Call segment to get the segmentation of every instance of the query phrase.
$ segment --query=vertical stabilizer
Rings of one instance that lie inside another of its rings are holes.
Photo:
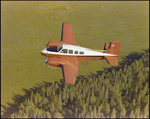
[[[110,44],[106,43],[105,42],[104,50],[108,50],[104,53],[113,54],[120,56],[120,42],[115,41],[111,41]]]
[[[108,56],[105,57],[105,58],[110,65],[118,65],[118,60],[116,59],[120,56],[120,42],[114,41],[112,41],[108,44],[109,43],[105,43],[104,48],[104,50],[108,50],[106,51],[105,52],[105,53],[117,55],[118,57]]]

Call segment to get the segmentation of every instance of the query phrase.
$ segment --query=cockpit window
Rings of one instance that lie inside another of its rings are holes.
[[[67,49],[64,49],[60,52],[63,53],[67,53]]]
[[[73,50],[69,50],[69,53],[72,54],[73,54]]]
[[[53,52],[57,52],[57,46],[52,46],[54,47],[50,47],[45,50],[47,50]]]
[[[62,48],[61,44],[60,46],[53,46],[46,49],[47,50],[53,52],[59,52]]]

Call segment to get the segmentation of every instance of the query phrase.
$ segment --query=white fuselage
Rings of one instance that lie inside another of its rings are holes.
[[[50,55],[58,55],[73,56],[117,56],[117,55],[105,53],[98,51],[87,48],[82,47],[78,46],[71,45],[65,44],[61,44],[63,45],[52,47],[46,48],[40,52],[43,54]]]

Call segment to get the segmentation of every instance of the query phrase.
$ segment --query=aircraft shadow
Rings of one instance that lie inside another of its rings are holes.
[[[4,111],[2,111],[3,115],[2,113],[1,118],[9,118],[11,114],[12,114],[17,111],[19,111],[19,105],[26,99],[24,98],[30,97],[32,90],[34,94],[36,91],[40,91],[40,88],[44,86],[47,86],[54,85],[54,83],[43,81],[41,82],[43,83],[36,83],[32,88],[28,89],[22,88],[22,89],[25,94],[23,95],[13,94],[12,100],[13,98],[13,103],[7,102],[7,106],[1,105],[1,107],[2,107]],[[103,67],[104,71],[97,71],[97,73],[96,74],[92,73],[87,76],[79,75],[81,76],[76,77],[76,84],[74,86],[80,81],[82,82],[86,79],[87,82],[88,80],[88,78],[91,77],[93,79],[103,74],[103,72],[107,71],[111,72],[113,70],[111,69],[120,70],[118,69],[123,68],[123,66],[127,64],[128,65],[134,61],[136,59],[138,59],[142,57],[142,54],[138,52],[134,51],[136,52],[132,52],[128,55],[124,57],[120,57],[123,59],[121,60],[123,61],[119,62],[119,66],[112,66],[108,68]],[[62,87],[60,88],[63,88],[65,84],[64,81],[64,79],[60,79],[59,83],[60,83]],[[149,49],[146,50],[142,49],[145,52],[149,52]],[[59,81],[54,82],[56,83]],[[69,85],[71,85],[70,83]]]

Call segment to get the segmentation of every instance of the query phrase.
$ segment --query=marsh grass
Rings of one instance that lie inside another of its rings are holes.
[[[22,88],[28,89],[37,83],[44,81],[52,83],[61,79],[62,79],[62,72],[60,68],[51,67],[49,66],[46,68],[44,61],[46,58],[41,55],[40,51],[45,48],[44,43],[48,40],[60,41],[61,37],[61,32],[62,22],[70,23],[72,26],[75,38],[77,43],[81,46],[102,50],[104,46],[104,43],[108,43],[112,40],[115,40],[121,42],[121,50],[119,62],[123,59],[122,58],[131,52],[140,51],[149,47],[149,33],[148,10],[149,12],[148,2],[124,1],[126,2],[105,2],[101,1],[87,2],[65,2],[61,1],[39,2],[30,1],[18,2],[14,1],[10,2],[6,1],[7,2],[2,1],[1,10],[2,21],[1,22],[1,82],[1,99],[1,103],[6,106],[6,102],[11,102],[12,100],[13,93],[18,94],[22,94]],[[95,72],[109,66],[105,60],[99,61],[93,61],[79,62],[78,76],[83,75],[87,75]]]

